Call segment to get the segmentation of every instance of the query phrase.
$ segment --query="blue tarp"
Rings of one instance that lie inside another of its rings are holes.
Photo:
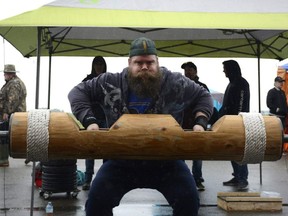
[[[287,72],[288,68],[288,63],[285,64],[280,66],[281,67],[285,69]]]
[[[224,94],[210,89],[209,90],[213,98],[213,104],[215,108],[219,111],[222,105]]]

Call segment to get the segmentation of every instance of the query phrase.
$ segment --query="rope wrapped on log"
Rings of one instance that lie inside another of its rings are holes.
[[[241,113],[239,114],[243,117],[243,121],[245,128],[245,148],[244,155],[242,161],[239,162],[239,164],[257,163],[261,163],[264,159],[266,148],[266,136],[265,125],[263,117],[260,113]]]
[[[50,111],[48,110],[44,110],[38,109],[40,110],[33,110],[28,112],[28,117],[27,138],[27,159],[30,161],[48,161],[48,154],[49,136],[49,132],[48,127],[49,129]]]
[[[211,131],[198,132],[190,130],[184,130],[171,115],[157,114],[144,114],[140,115],[126,114],[122,115],[109,129],[102,129],[98,131],[91,131],[83,130],[79,123],[72,114],[61,112],[52,112],[41,110],[32,113],[15,113],[11,116],[10,133],[10,156],[16,158],[25,158],[28,156],[31,160],[44,161],[42,160],[73,159],[123,159],[168,160],[172,159],[195,160],[228,160],[239,161],[239,163],[259,163],[263,161],[274,161],[280,159],[282,155],[283,139],[283,132],[280,120],[274,116],[262,116],[258,113],[254,114],[228,115],[222,117],[212,126]],[[36,123],[29,118],[37,118]]]

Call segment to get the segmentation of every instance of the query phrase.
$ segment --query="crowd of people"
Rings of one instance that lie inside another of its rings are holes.
[[[171,114],[183,128],[201,132],[210,129],[217,120],[225,115],[237,115],[242,112],[249,112],[250,104],[250,85],[242,75],[240,66],[236,60],[228,60],[223,62],[223,73],[230,80],[226,88],[221,109],[217,110],[213,105],[213,98],[206,84],[200,82],[196,65],[192,61],[183,63],[181,67],[184,71],[184,76],[180,73],[171,71],[164,67],[160,67],[157,49],[153,40],[143,37],[136,39],[131,43],[127,67],[118,73],[108,73],[105,59],[101,56],[96,56],[92,62],[91,72],[76,86],[69,92],[68,97],[72,112],[87,130],[99,130],[99,128],[109,128],[124,114]],[[82,189],[90,191],[85,206],[86,215],[113,215],[113,208],[119,205],[123,196],[132,189],[141,188],[147,188],[154,189],[162,193],[173,210],[173,215],[197,216],[200,205],[199,191],[205,191],[204,180],[202,173],[202,160],[193,160],[191,170],[184,160],[121,160],[103,159],[103,163],[93,179],[94,171],[94,158],[86,158],[85,180]],[[25,85],[18,76],[14,65],[6,65],[3,70],[6,83],[0,90],[0,125],[7,123],[1,130],[7,129],[9,118],[13,112],[26,112],[26,89]],[[274,81],[274,87],[267,93],[267,106],[270,110],[270,115],[274,115],[280,118],[284,129],[285,121],[288,111],[285,93],[282,89],[285,79],[277,75]],[[233,178],[223,183],[224,186],[231,186],[241,191],[248,189],[248,165],[239,164],[235,161],[231,161]],[[9,166],[8,153],[8,141],[1,139],[0,147],[0,166]]]

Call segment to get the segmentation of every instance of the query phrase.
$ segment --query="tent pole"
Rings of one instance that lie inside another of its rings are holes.
[[[258,69],[258,112],[261,113],[261,88],[260,84],[261,86],[260,82],[261,78],[260,69],[260,59],[261,55],[260,50],[260,43],[261,42],[257,41],[257,53]]]
[[[260,50],[260,43],[261,42],[257,41],[257,54],[258,70],[258,104],[259,102],[258,106],[259,108],[258,112],[261,113],[261,89],[260,82],[261,84],[260,80],[261,80],[260,68],[261,70],[260,65],[260,59],[261,55]],[[260,181],[260,185],[262,185],[262,163],[260,163],[259,166]]]
[[[38,26],[37,31],[37,61],[36,78],[36,87],[35,104],[35,109],[38,109],[39,107],[39,88],[40,66],[41,48],[41,32],[42,28]],[[30,216],[33,216],[34,204],[34,191],[35,173],[35,161],[33,161],[32,172],[31,177],[32,175],[31,193],[30,213]]]
[[[50,51],[49,53],[49,71],[48,86],[48,96],[47,109],[50,109],[50,102],[51,88],[51,69],[52,59],[52,55]]]
[[[40,64],[41,48],[41,32],[42,28],[40,27],[38,27],[37,30],[38,30],[37,33],[38,33],[37,38],[37,63],[36,80],[36,88],[35,105],[35,109],[38,109],[39,107],[39,90],[40,74]]]

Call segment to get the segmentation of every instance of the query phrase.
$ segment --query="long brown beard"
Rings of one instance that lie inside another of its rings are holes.
[[[158,68],[157,72],[153,75],[148,72],[143,72],[138,74],[136,77],[132,75],[132,73],[129,69],[128,76],[128,83],[129,89],[133,91],[138,97],[143,98],[153,98],[157,96],[159,92],[161,84],[162,78],[162,74]]]

